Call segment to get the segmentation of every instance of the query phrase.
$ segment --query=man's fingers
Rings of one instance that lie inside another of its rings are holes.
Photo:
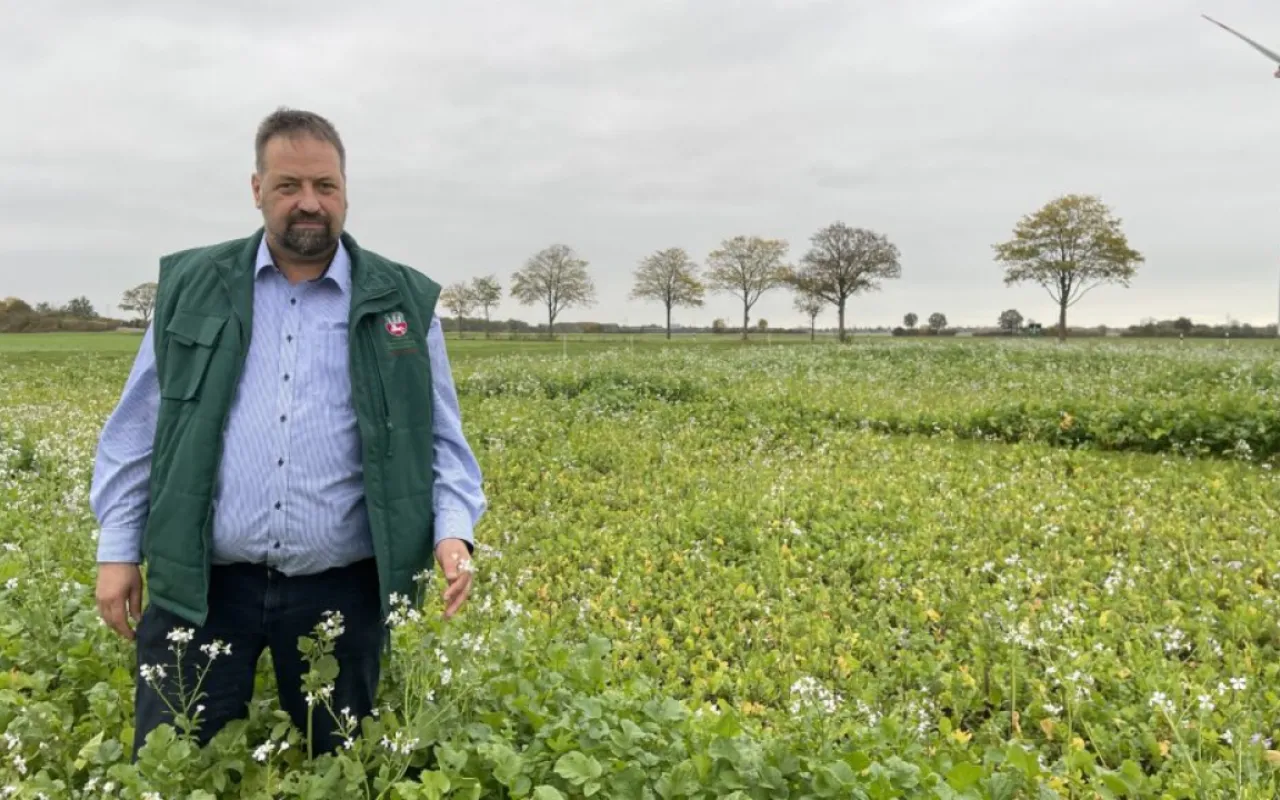
[[[123,598],[103,602],[101,609],[102,617],[113,630],[123,637],[130,640],[134,638],[134,632],[127,623]]]
[[[450,583],[444,594],[444,599],[446,606],[444,614],[445,618],[450,618],[455,614],[465,601],[468,593],[471,581],[471,576],[465,573]]]
[[[130,589],[129,600],[129,609],[130,615],[135,623],[140,621],[142,613],[142,588],[140,584],[135,583]]]

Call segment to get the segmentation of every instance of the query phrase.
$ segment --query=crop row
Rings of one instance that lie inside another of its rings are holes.
[[[1274,463],[1280,454],[1280,356],[1269,347],[1222,349],[1101,344],[1060,350],[1041,342],[982,342],[931,344],[884,342],[842,347],[777,347],[714,352],[681,347],[638,356],[614,352],[583,358],[544,361],[533,371],[522,358],[488,358],[465,373],[459,390],[484,396],[579,397],[610,407],[623,407],[650,399],[711,406],[724,422],[768,413],[789,429],[865,428],[895,434],[947,435],[983,441],[1040,442],[1064,447],[1219,457]]]

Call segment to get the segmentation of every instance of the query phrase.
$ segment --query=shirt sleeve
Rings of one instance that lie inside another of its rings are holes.
[[[149,477],[159,398],[159,388],[155,367],[152,329],[148,326],[117,405],[105,424],[98,441],[89,499],[91,508],[100,525],[97,555],[98,562],[141,563],[141,537],[149,514]]]
[[[464,540],[470,549],[474,550],[474,528],[488,505],[482,487],[482,478],[478,463],[462,431],[459,403],[445,345],[441,323],[434,315],[427,336],[427,342],[432,378],[434,446],[434,488],[435,520],[434,545],[451,538]]]

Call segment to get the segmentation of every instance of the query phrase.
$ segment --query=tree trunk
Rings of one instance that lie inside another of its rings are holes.
[[[554,323],[554,312],[550,304],[548,308],[549,318],[548,336],[550,340],[554,340],[554,333],[553,329]]]
[[[485,337],[486,339],[490,338],[490,313],[487,305],[485,308]]]
[[[667,340],[671,340],[671,305],[668,303],[666,311],[666,336]]]
[[[459,338],[462,339],[463,327],[463,319],[464,315],[460,313],[458,316],[458,328]]]
[[[811,317],[811,343],[816,341],[816,317]]]
[[[742,332],[742,340],[747,342],[748,338],[749,312],[749,307],[744,303],[743,323]]]
[[[1059,343],[1065,342],[1067,334],[1066,320],[1067,316],[1067,304],[1064,299],[1060,304],[1060,311],[1058,331],[1058,339]]]
[[[838,315],[839,341],[843,343],[846,341],[845,321],[845,299],[841,298],[837,305],[838,305]]]

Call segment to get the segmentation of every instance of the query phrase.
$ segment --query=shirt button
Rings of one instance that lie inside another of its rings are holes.
[[[287,342],[291,342],[294,340],[293,339],[292,335],[287,335],[286,338]]]
[[[284,460],[285,459],[282,458],[278,459],[278,466],[283,466],[284,464]]]
[[[296,305],[297,301],[297,299],[295,298],[291,298],[290,300],[290,304],[292,305]]]
[[[281,502],[277,501],[274,506],[277,510],[281,508],[282,506]]]
[[[282,546],[280,542],[275,542],[274,545],[274,549],[278,549]]]
[[[283,379],[285,380],[283,381],[288,381],[290,378],[289,374],[284,374]]]
[[[281,422],[285,422],[287,417],[285,416],[287,415],[281,415],[280,420]]]

